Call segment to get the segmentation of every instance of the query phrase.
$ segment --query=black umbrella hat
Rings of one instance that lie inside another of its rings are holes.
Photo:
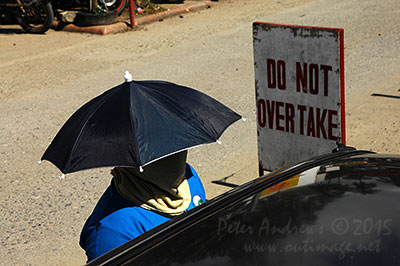
[[[193,89],[164,81],[132,81],[128,76],[127,81],[107,91],[86,103],[73,114],[61,128],[43,155],[41,160],[48,160],[58,167],[63,174],[91,168],[116,166],[141,167],[165,156],[200,145],[217,141],[228,126],[242,117],[212,97]]]

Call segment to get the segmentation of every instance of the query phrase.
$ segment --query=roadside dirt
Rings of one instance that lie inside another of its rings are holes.
[[[186,8],[193,6],[201,2],[205,2],[202,0],[186,0],[181,2],[175,3],[174,2],[168,3],[150,3],[146,6],[143,8],[141,13],[135,12],[134,17],[135,20],[148,16],[158,14],[164,12],[170,11],[175,9],[179,9]],[[118,21],[129,22],[130,22],[130,11],[129,4],[126,9],[123,12],[118,18]],[[179,17],[183,17],[184,14],[179,16]],[[135,11],[136,9],[137,8],[135,4]]]
[[[399,125],[400,117],[400,58],[398,50],[400,31],[399,4],[398,0],[387,0],[383,6],[373,0],[342,0],[338,1],[318,0],[219,0],[212,8],[140,27],[134,31],[107,36],[51,31],[44,35],[23,34],[17,25],[11,29],[0,25],[0,228],[1,236],[0,265],[81,265],[85,263],[85,255],[78,244],[80,230],[98,199],[110,181],[109,169],[96,169],[68,175],[64,180],[59,180],[60,172],[47,161],[38,167],[37,162],[56,133],[70,115],[84,103],[108,89],[123,82],[123,72],[128,69],[136,79],[162,79],[194,87],[218,99],[248,119],[238,122],[224,133],[221,145],[208,145],[189,151],[189,161],[202,177],[209,199],[229,189],[213,185],[211,181],[232,175],[231,182],[241,184],[257,176],[257,147],[251,22],[259,20],[281,23],[341,27],[345,28],[345,46],[347,143],[360,149],[372,150],[383,153],[400,153]]]

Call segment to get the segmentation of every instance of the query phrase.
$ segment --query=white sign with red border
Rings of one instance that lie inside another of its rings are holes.
[[[291,165],[312,157],[331,152],[337,145],[337,141],[345,145],[344,78],[344,52],[343,29],[300,26],[255,22],[253,26],[253,33],[257,119],[258,147],[260,171],[265,170],[272,170]]]

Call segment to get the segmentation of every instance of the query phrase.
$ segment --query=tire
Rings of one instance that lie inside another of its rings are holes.
[[[120,16],[126,7],[127,5],[127,1],[129,0],[99,0],[99,4],[105,5],[109,11],[116,11],[118,16]]]
[[[49,2],[46,3],[42,1],[32,1],[32,4],[28,6],[24,6],[24,11],[26,12],[21,12],[21,15],[17,17],[18,22],[21,27],[26,31],[30,33],[36,33],[40,34],[44,33],[52,26],[54,18],[54,12],[51,3]]]
[[[105,25],[112,24],[117,22],[118,14],[119,13],[115,10],[109,12],[97,14],[89,13],[85,13],[81,12],[77,13],[73,24],[77,25],[78,26],[84,26],[82,27],[88,26]]]

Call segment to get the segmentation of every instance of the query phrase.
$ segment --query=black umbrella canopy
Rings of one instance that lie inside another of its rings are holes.
[[[221,103],[207,95],[191,88],[164,81],[129,81],[117,86],[88,102],[75,112],[62,127],[41,158],[53,162],[63,173],[69,173],[81,170],[99,167],[114,166],[140,167],[173,153],[199,145],[217,141],[227,127],[242,117]]]

